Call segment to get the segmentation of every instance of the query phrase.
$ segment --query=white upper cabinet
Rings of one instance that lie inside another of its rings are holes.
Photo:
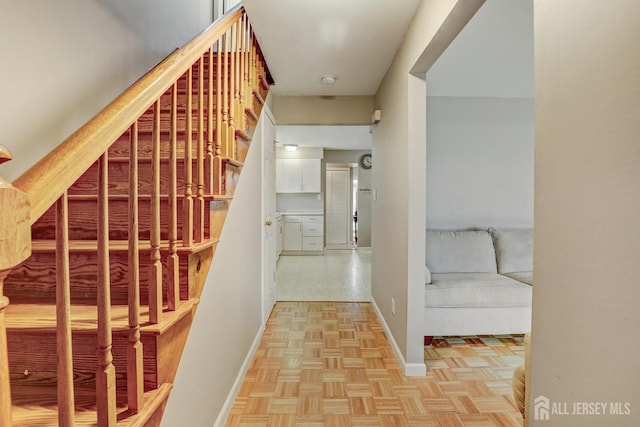
[[[276,192],[283,193],[321,193],[321,159],[276,159]]]
[[[321,159],[302,159],[302,192],[321,193]]]
[[[292,192],[302,192],[302,179],[303,175],[302,170],[302,163],[300,159],[280,159],[283,163],[282,170],[282,183],[281,192],[291,193]]]

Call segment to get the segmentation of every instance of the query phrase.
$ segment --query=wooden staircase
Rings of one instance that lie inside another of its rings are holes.
[[[0,339],[0,426],[100,425],[159,425],[217,244],[267,93],[272,80],[244,9],[236,8],[157,66],[108,107],[12,184],[0,179]],[[11,156],[0,147],[0,164]]]

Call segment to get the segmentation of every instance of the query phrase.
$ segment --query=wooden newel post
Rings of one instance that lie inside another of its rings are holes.
[[[8,370],[8,361],[6,331],[4,316],[4,310],[9,304],[8,298],[4,296],[3,291],[4,280],[13,268],[31,255],[31,242],[29,212],[29,205],[26,194],[14,187],[0,176],[0,231],[0,426],[11,426],[11,415],[10,380]],[[11,155],[4,147],[0,146],[0,164],[12,159]]]

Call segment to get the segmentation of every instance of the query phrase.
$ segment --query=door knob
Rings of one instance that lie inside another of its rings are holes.
[[[270,226],[272,225],[272,221],[268,220],[265,222],[265,225]]]

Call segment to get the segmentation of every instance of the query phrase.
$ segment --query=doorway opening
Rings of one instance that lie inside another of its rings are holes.
[[[326,194],[325,201],[326,249],[355,249],[357,245],[357,189],[357,164],[326,163],[325,186]]]

